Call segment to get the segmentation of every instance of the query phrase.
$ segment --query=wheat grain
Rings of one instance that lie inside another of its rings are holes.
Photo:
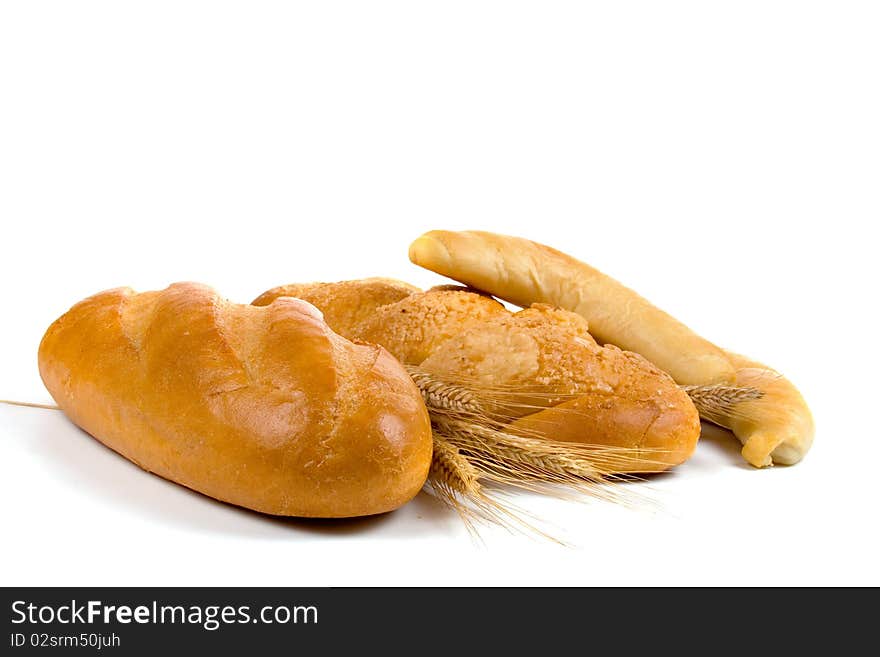
[[[479,482],[479,474],[471,463],[461,454],[459,449],[451,443],[440,433],[435,431],[433,435],[433,456],[429,476],[432,483],[438,488],[440,493],[451,501],[455,500],[460,496],[473,496],[478,495],[482,492]]]

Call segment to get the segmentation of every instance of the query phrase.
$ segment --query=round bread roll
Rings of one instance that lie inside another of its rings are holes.
[[[79,303],[50,326],[39,347],[39,370],[48,390],[68,417],[91,435],[146,470],[217,499],[269,514],[309,517],[351,517],[387,512],[404,504],[418,493],[426,479],[432,455],[431,423],[418,390],[399,362],[380,346],[355,344],[334,333],[311,304],[284,297],[264,307],[228,303],[206,286],[182,282],[163,291],[138,294],[126,288],[102,292]]]

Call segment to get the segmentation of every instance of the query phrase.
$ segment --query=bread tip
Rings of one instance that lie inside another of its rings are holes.
[[[449,261],[449,252],[440,236],[447,231],[433,230],[425,233],[411,243],[408,253],[410,261],[417,265],[430,269],[439,261]]]

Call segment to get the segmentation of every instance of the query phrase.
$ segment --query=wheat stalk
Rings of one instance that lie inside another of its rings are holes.
[[[51,410],[61,410],[57,405],[44,404],[28,402],[0,399],[0,404],[23,407],[44,409]]]

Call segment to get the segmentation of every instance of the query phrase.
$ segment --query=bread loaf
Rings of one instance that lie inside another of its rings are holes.
[[[380,343],[400,360],[449,381],[464,382],[490,396],[500,417],[512,422],[510,430],[524,435],[624,449],[628,457],[620,462],[618,472],[649,472],[667,469],[688,459],[700,435],[699,415],[687,395],[668,376],[639,355],[597,344],[589,332],[587,322],[578,314],[540,304],[513,314],[492,298],[466,289],[446,287],[408,295],[384,305],[374,305],[374,282],[347,281],[338,284],[339,294],[335,295],[333,283],[318,287],[286,286],[264,293],[255,302],[264,304],[293,289],[304,299],[317,305],[327,317],[344,318],[342,323],[330,325],[347,338]],[[359,304],[358,285],[365,287],[364,303],[370,308],[359,321],[347,322],[354,312],[346,307]]]
[[[265,307],[228,303],[204,285],[175,284],[163,291],[138,294],[127,288],[102,292],[79,303],[50,326],[39,347],[39,369],[46,387],[69,418],[88,433],[146,470],[220,500],[270,514],[311,517],[348,517],[380,513],[400,507],[418,493],[426,479],[432,453],[430,422],[419,392],[399,362],[380,346],[353,343],[332,332],[313,305],[287,297]]]

